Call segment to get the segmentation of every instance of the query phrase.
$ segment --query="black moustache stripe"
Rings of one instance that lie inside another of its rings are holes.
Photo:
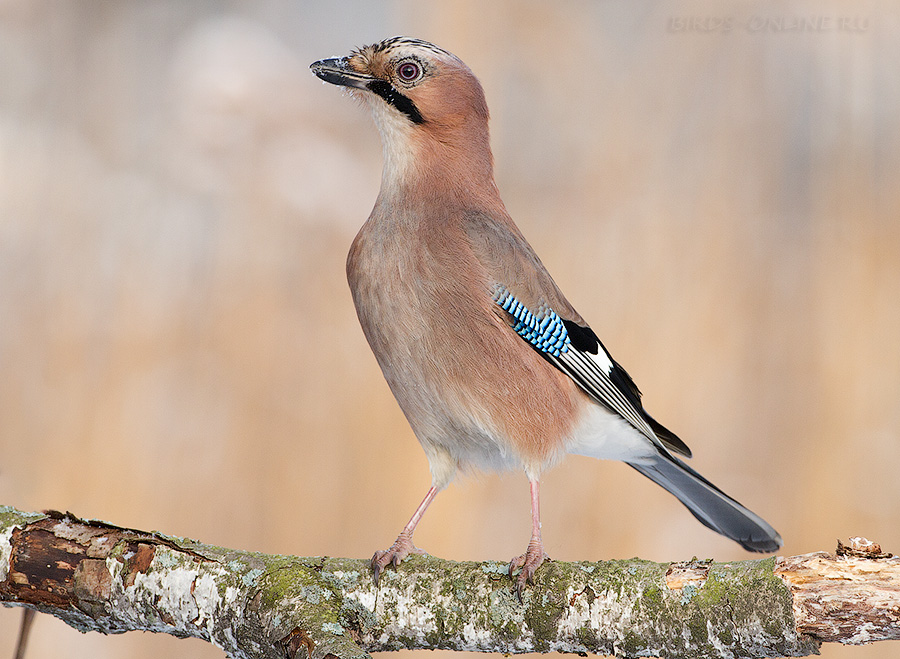
[[[425,121],[415,105],[409,98],[396,90],[392,85],[385,81],[381,80],[374,80],[367,83],[368,89],[382,98],[391,105],[408,116],[411,121],[416,124],[421,124]]]

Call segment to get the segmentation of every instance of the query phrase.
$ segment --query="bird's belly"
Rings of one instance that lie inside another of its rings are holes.
[[[382,276],[357,279],[351,282],[361,326],[391,389],[427,454],[435,451],[448,455],[462,467],[493,469],[511,466],[516,462],[507,445],[491,423],[489,410],[485,409],[485,389],[491,389],[479,368],[483,358],[479,351],[487,338],[468,335],[461,327],[462,320],[444,310],[429,292],[421,290],[415,279],[398,278],[395,274],[408,268],[386,268]],[[463,296],[457,291],[456,300]]]
[[[498,317],[490,292],[490,285],[482,279],[465,278],[433,254],[410,256],[409,251],[382,248],[366,238],[363,249],[356,249],[348,272],[360,322],[385,377],[434,468],[435,459],[455,464],[457,468],[501,469],[519,466],[534,474],[561,455],[575,415],[575,407],[583,397],[572,381],[544,360]]]
[[[458,350],[451,360],[440,354],[434,344],[442,342],[441,337],[430,337],[427,330],[422,329],[411,343],[406,336],[384,337],[388,349],[380,351],[379,362],[388,384],[429,457],[435,451],[446,455],[461,469],[499,470],[520,466],[522,462],[507,434],[502,431],[494,417],[499,393],[484,380],[474,353],[467,360]]]

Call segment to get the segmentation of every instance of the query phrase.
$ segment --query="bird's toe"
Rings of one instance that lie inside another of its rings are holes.
[[[542,565],[544,561],[551,560],[545,552],[542,544],[530,543],[525,553],[512,559],[509,565],[509,573],[511,577],[515,578],[517,594],[521,602],[525,588],[529,584],[533,584],[534,575],[537,569]],[[515,570],[519,570],[518,574],[514,575]]]
[[[373,569],[373,577],[376,585],[378,584],[381,574],[388,565],[392,565],[396,568],[406,558],[412,554],[425,554],[426,552],[416,547],[412,541],[411,536],[402,533],[395,542],[389,549],[376,551],[371,560],[371,564]]]

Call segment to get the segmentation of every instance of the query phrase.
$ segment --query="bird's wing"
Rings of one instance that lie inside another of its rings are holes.
[[[597,336],[565,298],[529,244],[511,222],[499,223],[486,216],[474,215],[469,220],[467,231],[476,256],[486,269],[492,287],[490,292],[497,312],[515,332],[545,359],[567,375],[593,399],[625,420],[659,447],[689,457],[691,451],[678,437],[649,416],[642,407],[639,390],[629,375],[611,356]]]

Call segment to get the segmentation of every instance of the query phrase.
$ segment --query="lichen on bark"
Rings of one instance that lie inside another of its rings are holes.
[[[59,513],[31,514],[0,507],[0,602],[27,606],[58,616],[79,630],[115,633],[138,629],[206,639],[235,657],[296,657],[362,659],[369,652],[406,648],[469,650],[510,653],[556,651],[624,656],[735,657],[802,656],[818,652],[817,632],[844,643],[899,637],[900,563],[887,554],[846,556],[824,554],[724,563],[701,560],[659,564],[637,559],[596,562],[546,562],[520,601],[505,562],[451,562],[428,556],[414,556],[385,572],[376,588],[366,559],[277,556],[214,547],[191,540],[129,529]],[[845,603],[839,621],[827,617],[834,606],[818,606],[822,602]],[[853,580],[852,599],[841,600],[845,580]]]

